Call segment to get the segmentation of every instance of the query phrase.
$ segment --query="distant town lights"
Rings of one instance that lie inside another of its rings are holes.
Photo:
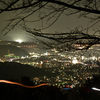
[[[94,60],[97,59],[95,56],[91,58]]]
[[[41,61],[41,64],[43,64],[43,61]]]
[[[77,59],[73,59],[72,63],[74,64],[78,63]]]
[[[45,53],[44,54],[44,55],[48,55],[48,52],[47,52]]]
[[[82,60],[86,57],[82,56]]]
[[[24,55],[23,57],[22,55],[21,59],[25,59]]]

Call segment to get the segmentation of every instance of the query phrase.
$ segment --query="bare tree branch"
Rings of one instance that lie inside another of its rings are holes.
[[[91,28],[97,24],[100,20],[100,4],[99,0],[20,0],[11,0],[4,1],[6,0],[0,0],[0,5],[2,5],[0,8],[0,13],[6,12],[9,11],[15,11],[15,15],[11,17],[12,18],[8,20],[8,22],[7,26],[3,29],[1,33],[7,34],[13,29],[17,26],[18,26],[33,36],[41,37],[47,39],[47,41],[44,41],[40,40],[43,44],[47,45],[50,48],[54,48],[61,51],[66,50],[84,50],[90,48],[92,45],[100,43],[100,31],[98,28],[93,34],[89,34],[88,31]],[[90,19],[91,19],[91,21],[92,25],[89,26],[80,30],[81,29],[77,28],[75,30],[71,30],[70,32],[65,31],[67,32],[63,33],[65,32],[51,33],[46,33],[42,32],[43,30],[48,28],[52,26],[53,24],[57,22],[61,15],[63,15],[64,14],[66,16],[74,15],[75,14],[79,14],[79,19],[80,17],[84,17]],[[27,23],[34,23],[37,22],[41,22],[41,24],[39,27],[39,28],[30,27],[29,28]],[[37,19],[34,19],[30,20],[29,17],[34,16],[36,13],[37,15]],[[93,14],[96,16],[92,16],[91,18],[91,14]],[[46,23],[48,24],[43,24]],[[86,29],[86,33],[85,31]],[[97,34],[98,32],[98,36]],[[77,46],[78,45],[80,46]]]

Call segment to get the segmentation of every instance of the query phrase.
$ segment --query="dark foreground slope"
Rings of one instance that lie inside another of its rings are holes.
[[[58,89],[54,87],[48,86],[44,86],[36,88],[31,89],[29,88],[24,88],[20,86],[8,84],[0,83],[0,100],[64,100],[62,92]]]
[[[55,86],[48,86],[50,85],[43,86],[36,88],[26,88],[18,85],[12,84],[0,83],[0,100],[100,100],[100,91],[91,90],[91,87],[90,89],[88,88],[92,85],[91,84],[95,86],[97,85],[95,83],[99,80],[100,76],[98,77],[97,77],[91,80],[87,84],[87,81],[85,85],[84,83],[82,87],[79,87],[78,85],[74,88],[70,89],[66,89],[66,90],[58,88]],[[30,85],[30,83],[27,84]],[[100,82],[99,83],[100,85]]]
[[[3,63],[0,63],[0,79],[18,79],[23,76],[26,76],[31,78],[36,77],[40,77],[46,75],[47,77],[51,77],[55,75],[58,75],[56,74],[52,74],[51,72],[47,71],[46,71],[43,69],[38,68],[34,68],[34,67],[29,65],[25,65],[13,62],[7,62]]]

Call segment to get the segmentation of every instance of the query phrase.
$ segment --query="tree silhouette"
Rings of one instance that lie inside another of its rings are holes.
[[[22,29],[31,34],[39,37],[46,38],[46,41],[42,40],[38,40],[40,41],[48,47],[46,48],[54,48],[61,51],[66,50],[82,50],[90,48],[91,46],[95,44],[99,44],[100,36],[99,34],[100,30],[98,29],[93,31],[95,32],[92,34],[89,33],[88,30],[98,23],[99,23],[100,19],[100,4],[99,0],[20,0],[0,0],[0,13],[6,12],[9,11],[14,11],[15,13],[15,14],[12,18],[8,20],[9,22],[7,26],[2,30],[2,33],[6,34],[10,32],[11,30],[17,26],[20,26]],[[82,17],[83,17],[91,19],[92,25],[87,27],[85,29],[81,27],[81,30],[77,25],[75,30],[71,30],[68,32],[63,33],[59,32],[55,33],[45,33],[42,31],[52,26],[63,14],[66,16],[74,15],[78,14],[80,19]],[[41,23],[40,27],[38,28],[31,27],[26,23],[34,23],[37,22]],[[34,19],[30,20],[30,17],[35,16],[33,15],[37,14],[37,19]],[[81,46],[80,49],[77,45]],[[48,24],[45,24],[46,23]]]

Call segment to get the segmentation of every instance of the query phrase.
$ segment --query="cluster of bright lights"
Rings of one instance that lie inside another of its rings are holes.
[[[86,57],[82,56],[82,60]]]
[[[73,59],[72,63],[74,64],[78,63],[77,59]]]

